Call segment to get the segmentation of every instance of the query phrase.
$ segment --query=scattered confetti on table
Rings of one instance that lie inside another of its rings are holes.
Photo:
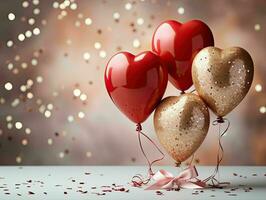
[[[91,166],[61,167],[48,166],[44,167],[25,166],[21,167],[0,167],[0,199],[23,199],[27,198],[34,199],[89,199],[137,199],[141,198],[150,199],[171,199],[175,198],[182,199],[191,199],[192,197],[198,199],[211,199],[215,196],[215,199],[256,199],[256,200],[265,199],[266,191],[266,167],[250,167],[245,166],[239,167],[221,167],[219,176],[222,181],[229,181],[231,184],[223,188],[188,189],[162,190],[144,190],[146,186],[140,187],[133,187],[130,183],[132,176],[136,173],[146,173],[146,167],[135,166],[130,167],[106,166]],[[214,167],[197,167],[202,178],[207,176]],[[160,167],[175,173],[181,170],[179,167]],[[158,166],[156,169],[160,169]]]
[[[235,151],[234,155],[227,155],[228,160],[235,158],[247,145],[251,146],[247,156],[234,164],[254,163],[259,164],[265,163],[265,145],[266,137],[261,135],[265,127],[265,121],[266,107],[264,91],[265,87],[265,75],[263,54],[265,46],[265,24],[263,20],[263,12],[256,12],[266,6],[263,2],[257,3],[253,1],[244,4],[230,1],[222,1],[217,7],[216,2],[201,3],[204,1],[119,0],[115,1],[105,0],[94,1],[80,0],[21,0],[23,1],[1,1],[0,59],[1,72],[0,77],[0,148],[1,164],[96,164],[105,163],[124,164],[143,163],[142,159],[135,153],[136,143],[124,144],[120,149],[116,149],[116,156],[109,154],[111,147],[120,145],[116,138],[119,132],[134,140],[134,135],[129,131],[132,130],[110,103],[106,103],[109,96],[105,95],[102,77],[107,60],[117,51],[128,51],[136,53],[150,48],[151,42],[150,36],[162,20],[171,19],[179,20],[184,22],[196,18],[205,20],[215,31],[218,39],[217,44],[225,47],[231,44],[249,47],[256,61],[256,74],[250,97],[241,108],[243,112],[252,113],[244,120],[249,120],[252,125],[248,127],[243,124],[230,133],[231,141],[241,137],[243,141]],[[199,152],[199,157],[211,148],[216,148],[206,141],[206,149],[202,148]],[[201,163],[215,163],[215,159],[201,157]],[[224,146],[231,152],[234,145],[228,143]],[[149,133],[153,134],[148,121],[146,127]],[[245,115],[231,116],[237,121]],[[221,13],[228,13],[221,22]],[[177,95],[176,90],[170,89],[172,94]],[[106,140],[107,134],[115,138]],[[96,152],[99,146],[104,149],[100,152]],[[115,128],[119,126],[124,128],[119,131]],[[122,151],[126,146],[129,151]],[[171,163],[170,159],[164,164]],[[251,141],[245,137],[252,137]],[[114,117],[116,122],[112,121]]]

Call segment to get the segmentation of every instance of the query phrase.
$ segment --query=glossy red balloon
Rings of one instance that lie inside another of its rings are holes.
[[[212,33],[209,27],[204,23],[198,20],[193,20],[183,24],[173,20],[169,20],[162,23],[158,27],[154,33],[152,41],[152,48],[154,52],[158,54],[161,58],[163,63],[167,66],[169,75],[169,79],[172,84],[179,90],[184,91],[190,88],[193,83],[192,81],[191,68],[194,57],[202,48],[209,46],[214,46],[214,41]]]
[[[127,52],[122,52],[115,55],[110,59],[106,67],[105,74],[105,82],[106,88],[111,98],[114,103],[119,109],[122,112],[131,120],[136,123],[141,123],[146,120],[153,111],[163,96],[167,85],[168,77],[167,69],[161,65],[160,58],[156,55],[149,51],[138,54],[139,55],[135,56]]]

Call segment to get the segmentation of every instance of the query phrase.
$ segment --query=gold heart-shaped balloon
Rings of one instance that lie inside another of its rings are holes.
[[[236,47],[232,47],[224,50],[214,47],[208,47],[201,50],[195,57],[193,61],[192,68],[192,76],[195,88],[199,95],[207,104],[218,117],[223,117],[231,111],[240,103],[247,93],[252,83],[254,71],[253,62],[251,57],[247,51],[242,48]]]
[[[201,99],[200,97],[194,94],[184,94],[178,97],[173,97],[175,96],[165,98],[157,107],[154,116],[154,125],[156,133],[161,144],[177,163],[180,163],[190,157],[198,148],[201,144],[205,138],[208,131],[209,125],[209,112],[207,107]]]

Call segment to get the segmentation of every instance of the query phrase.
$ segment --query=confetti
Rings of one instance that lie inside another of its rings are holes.
[[[160,191],[156,191],[156,194],[158,195],[162,195],[164,194]]]

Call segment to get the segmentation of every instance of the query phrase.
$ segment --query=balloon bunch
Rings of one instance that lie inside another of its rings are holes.
[[[232,47],[224,50],[214,47],[214,41],[212,33],[209,27],[204,23],[198,20],[193,20],[183,24],[173,20],[162,22],[154,32],[152,40],[152,51],[143,52],[135,56],[127,52],[121,52],[113,56],[109,61],[106,67],[105,76],[105,84],[110,97],[119,110],[127,116],[132,121],[137,124],[137,129],[139,141],[141,149],[149,164],[149,173],[150,177],[154,175],[151,169],[153,163],[163,159],[164,155],[150,138],[142,132],[141,124],[148,118],[151,113],[155,110],[154,119],[154,125],[156,133],[161,144],[177,163],[179,164],[194,154],[205,138],[209,128],[210,119],[208,107],[217,115],[217,119],[212,123],[220,126],[223,122],[227,122],[226,130],[222,132],[219,126],[219,142],[220,146],[219,151],[223,151],[221,143],[221,138],[225,133],[229,127],[229,121],[224,117],[238,105],[247,93],[251,85],[254,71],[252,58],[244,49],[237,47]],[[141,144],[140,135],[144,136],[150,140],[162,154],[162,158],[150,162],[145,153]],[[161,101],[167,86],[168,78],[177,89],[181,91],[181,95],[168,97]],[[214,173],[204,181],[215,181],[219,184],[215,177],[222,159],[218,151],[217,161],[217,165]],[[194,84],[197,94],[192,93],[184,93]]]

